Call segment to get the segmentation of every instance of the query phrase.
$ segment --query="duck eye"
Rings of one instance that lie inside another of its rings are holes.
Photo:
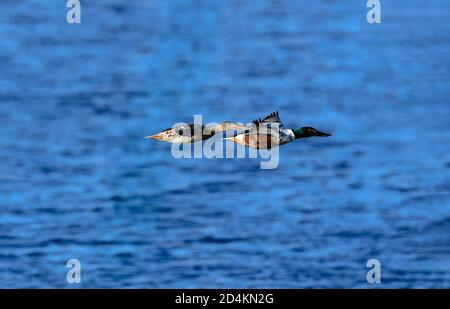
[[[183,130],[179,130],[178,133],[180,136],[183,136]]]

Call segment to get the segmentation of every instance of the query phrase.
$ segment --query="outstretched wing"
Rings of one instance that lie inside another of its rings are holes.
[[[257,119],[252,122],[257,126],[259,126],[262,122],[262,124],[266,124],[277,123],[279,127],[282,127],[283,125],[279,116],[279,112],[277,111],[271,113],[261,120],[262,119]]]

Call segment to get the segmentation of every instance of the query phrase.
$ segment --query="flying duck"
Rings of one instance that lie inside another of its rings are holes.
[[[225,140],[230,140],[236,143],[244,145],[252,148],[261,149],[270,149],[274,147],[286,144],[300,138],[305,138],[314,136],[325,137],[331,136],[331,134],[318,131],[314,128],[310,127],[302,127],[294,129],[288,129],[282,128],[283,125],[280,119],[278,110],[270,114],[263,119],[257,119],[253,121],[252,128],[234,136],[233,137],[225,138]]]

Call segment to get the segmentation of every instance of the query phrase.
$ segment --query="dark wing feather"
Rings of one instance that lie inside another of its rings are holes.
[[[266,124],[274,123],[278,123],[281,128],[283,125],[279,116],[279,112],[277,111],[271,113],[261,120],[262,119],[257,119],[252,122],[257,126],[259,126],[260,123],[268,123]]]

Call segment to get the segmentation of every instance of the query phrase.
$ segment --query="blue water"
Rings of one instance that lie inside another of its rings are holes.
[[[1,0],[0,11],[0,288],[92,287],[192,288],[196,287],[337,288],[450,287],[450,3],[446,1],[394,0],[382,1],[382,24],[373,25],[366,23],[366,1],[294,1],[276,0],[241,1],[91,0],[82,2],[82,24],[67,25],[65,1]],[[181,121],[192,122],[194,114],[202,114],[205,122],[231,120],[245,123],[278,109],[286,127],[310,126],[333,133],[333,137],[299,140],[281,148],[279,168],[261,171],[258,159],[173,159],[169,144],[142,138]],[[382,283],[375,286],[366,283],[366,262],[373,257],[382,261]],[[81,285],[66,283],[66,261],[75,258],[81,262]]]

